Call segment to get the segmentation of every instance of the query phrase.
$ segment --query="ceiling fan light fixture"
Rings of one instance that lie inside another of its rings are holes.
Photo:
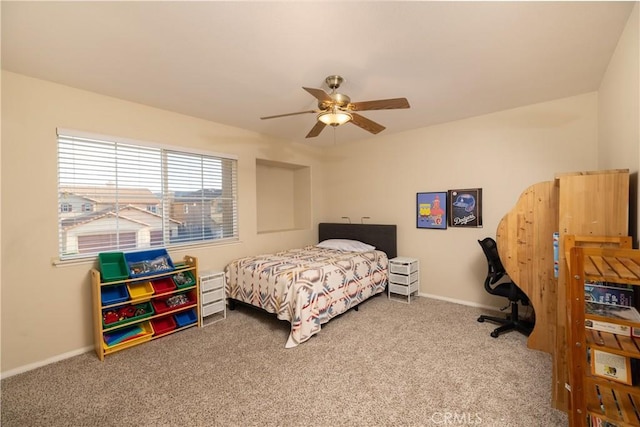
[[[332,110],[330,111],[322,112],[317,116],[318,120],[328,125],[335,127],[346,123],[352,120],[352,116],[347,112],[339,110]]]
[[[325,78],[326,85],[331,89],[331,94],[322,89],[302,87],[317,100],[317,109],[263,117],[261,119],[270,119],[309,113],[317,114],[316,122],[305,138],[317,137],[327,125],[334,127],[350,122],[360,128],[373,134],[377,134],[385,129],[385,127],[359,114],[361,111],[374,110],[401,109],[411,108],[406,98],[379,99],[352,103],[350,97],[337,92],[344,79],[336,74]]]

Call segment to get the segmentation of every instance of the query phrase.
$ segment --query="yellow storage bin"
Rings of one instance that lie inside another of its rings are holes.
[[[140,300],[149,299],[153,294],[154,290],[151,281],[147,281],[145,282],[128,283],[127,286],[131,300]]]

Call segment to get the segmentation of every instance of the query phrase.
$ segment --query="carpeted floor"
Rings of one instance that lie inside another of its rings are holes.
[[[567,426],[567,414],[551,408],[551,358],[549,354],[527,349],[525,336],[512,332],[495,339],[488,336],[494,325],[476,322],[480,309],[419,297],[407,305],[378,296],[362,304],[358,312],[352,310],[327,324],[318,335],[294,349],[284,349],[290,325],[248,307],[239,307],[225,320],[201,329],[194,328],[109,356],[101,363],[94,353],[89,353],[2,380],[1,426],[354,426],[425,426],[460,425],[546,427]]]

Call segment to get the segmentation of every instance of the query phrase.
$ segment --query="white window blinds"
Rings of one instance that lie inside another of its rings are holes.
[[[237,159],[227,156],[188,152],[102,136],[94,136],[58,129],[58,197],[59,253],[60,259],[90,257],[102,252],[140,250],[153,247],[168,247],[233,239],[237,239]]]

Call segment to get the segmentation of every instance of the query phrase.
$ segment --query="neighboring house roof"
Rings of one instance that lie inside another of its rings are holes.
[[[120,209],[117,214],[115,208],[109,208],[94,212],[88,213],[71,218],[63,219],[61,223],[64,230],[66,230],[98,220],[107,217],[118,217],[141,225],[142,226],[149,226],[153,225],[152,223],[162,219],[163,218],[159,215],[134,206],[128,205]],[[180,222],[169,218],[169,221],[175,224],[181,224]],[[153,219],[153,221],[145,220],[145,217],[149,219]]]
[[[77,187],[61,187],[59,192],[63,193],[76,195],[92,201],[96,203],[109,204],[114,204],[118,201],[125,201],[129,203],[155,205],[161,202],[160,198],[152,193],[148,188],[116,188],[115,186],[95,187]]]
[[[176,191],[174,194],[174,202],[185,202],[190,203],[196,200],[206,200],[208,201],[219,198],[222,194],[222,189],[201,189],[203,190],[189,191]]]

